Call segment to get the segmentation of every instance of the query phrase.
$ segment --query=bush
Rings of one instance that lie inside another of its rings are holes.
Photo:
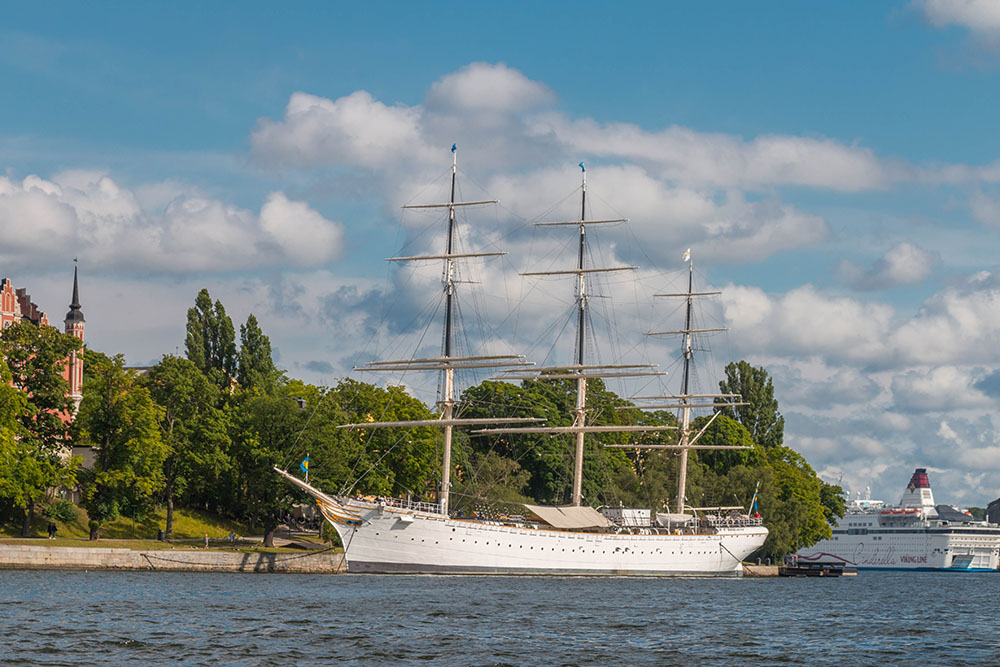
[[[44,509],[43,516],[50,521],[58,521],[62,523],[71,523],[77,520],[78,516],[78,509],[72,502],[60,499],[54,502]]]

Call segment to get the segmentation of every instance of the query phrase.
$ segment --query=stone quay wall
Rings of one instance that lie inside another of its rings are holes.
[[[106,570],[191,571],[335,574],[346,570],[343,552],[325,551],[294,553],[278,553],[175,550],[135,550],[110,548],[58,547],[0,544],[0,569]]]

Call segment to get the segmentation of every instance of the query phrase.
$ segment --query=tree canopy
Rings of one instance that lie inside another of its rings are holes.
[[[197,295],[194,306],[188,310],[185,345],[186,357],[220,387],[226,388],[237,375],[237,353],[235,341],[235,329],[221,302],[217,300],[213,304],[208,290],[203,288]]]
[[[784,419],[778,410],[778,403],[774,396],[773,381],[763,367],[754,367],[744,360],[737,363],[729,363],[725,368],[726,378],[719,383],[721,393],[739,394],[747,405],[723,408],[723,413],[734,418],[748,430],[754,442],[767,449],[781,445],[783,441]]]
[[[143,518],[152,507],[156,496],[163,487],[163,462],[169,452],[160,434],[158,419],[161,408],[154,403],[147,388],[141,385],[135,372],[125,368],[123,355],[117,355],[91,369],[91,377],[85,382],[84,397],[74,426],[78,442],[91,444],[96,450],[95,463],[85,487],[84,504],[91,519],[91,539],[98,539],[101,524],[122,515]]]
[[[4,466],[9,468],[0,484],[0,496],[23,511],[22,535],[28,536],[35,504],[49,488],[74,485],[77,461],[69,455],[69,420],[75,408],[74,400],[68,395],[69,383],[63,376],[69,354],[80,349],[81,344],[79,340],[52,327],[21,321],[5,329],[0,336],[0,354],[5,364],[0,370],[0,381],[5,386],[0,392],[0,434],[7,457]]]
[[[240,326],[240,349],[238,357],[238,367],[237,378],[240,386],[247,390],[256,391],[263,393],[273,393],[281,378],[281,373],[276,367],[273,361],[270,340],[262,331],[255,317],[251,312],[245,324]]]
[[[230,444],[226,414],[216,406],[219,399],[219,389],[189,360],[166,354],[142,381],[154,401],[161,409],[157,413],[157,420],[166,452],[163,462],[163,493],[167,509],[165,534],[172,534],[174,501],[191,489],[192,494],[197,494],[205,486],[217,482],[229,465],[226,452]]]

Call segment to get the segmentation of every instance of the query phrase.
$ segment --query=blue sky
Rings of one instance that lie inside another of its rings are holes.
[[[529,234],[525,225],[575,190],[578,160],[587,160],[595,211],[631,217],[630,229],[607,232],[606,258],[643,265],[629,318],[659,317],[644,297],[683,277],[679,253],[692,246],[701,282],[727,292],[709,307],[733,332],[715,352],[766,365],[777,380],[790,444],[803,452],[825,478],[894,498],[914,466],[930,466],[942,498],[982,505],[1000,494],[1000,438],[994,416],[1000,389],[1000,286],[996,258],[1000,229],[1000,8],[987,0],[920,0],[895,2],[519,3],[263,4],[8,4],[0,33],[0,221],[7,237],[2,270],[56,318],[67,300],[72,257],[79,256],[89,344],[142,365],[182,347],[184,312],[202,285],[222,300],[238,322],[254,311],[292,376],[330,384],[357,361],[396,345],[403,354],[427,343],[405,326],[422,312],[415,304],[440,271],[388,270],[381,260],[404,247],[423,251],[433,238],[425,219],[401,216],[400,204],[439,192],[452,141],[459,142],[465,193],[498,196],[503,203],[466,239],[472,247],[506,246],[510,258],[483,266],[484,316],[502,323],[490,335],[539,352],[543,314],[572,304],[556,283],[528,287],[509,278],[532,261],[556,262],[563,241]],[[675,345],[646,343],[637,329],[615,349],[676,357]],[[608,283],[608,294],[629,293],[631,284]],[[527,307],[511,306],[512,295],[528,291]]]

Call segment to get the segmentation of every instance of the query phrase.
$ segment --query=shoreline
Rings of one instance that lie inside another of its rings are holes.
[[[335,574],[345,572],[344,553],[330,550],[307,551],[299,553],[249,552],[173,549],[165,550],[89,547],[68,547],[40,545],[0,544],[0,569],[166,571],[203,572],[284,573]]]

